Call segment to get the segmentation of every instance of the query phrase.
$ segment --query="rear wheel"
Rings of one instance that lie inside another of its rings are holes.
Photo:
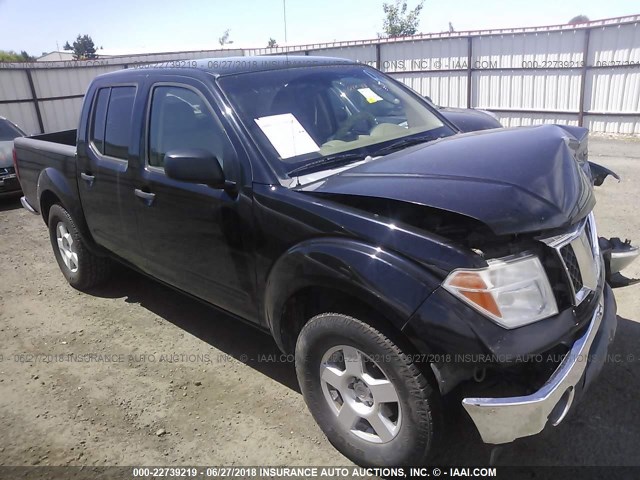
[[[439,395],[412,361],[392,340],[373,327],[357,319],[342,314],[326,313],[312,318],[302,329],[296,345],[296,372],[306,402],[316,421],[332,444],[346,457],[358,464],[366,466],[417,465],[426,463],[432,453],[441,420]]]
[[[71,286],[80,290],[88,289],[102,283],[108,278],[111,271],[111,261],[107,258],[98,256],[89,251],[85,244],[73,219],[67,211],[61,206],[56,204],[51,207],[48,222],[50,238],[53,250],[60,269]]]

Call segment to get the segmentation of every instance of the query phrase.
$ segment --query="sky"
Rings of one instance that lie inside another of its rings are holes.
[[[105,54],[121,54],[220,48],[218,40],[227,28],[234,47],[265,47],[271,36],[284,45],[283,3],[286,2],[286,18],[287,44],[291,45],[374,38],[382,31],[383,13],[382,8],[383,0],[322,0],[318,1],[292,0],[183,0],[172,2],[153,0],[104,0],[93,3],[89,0],[0,0],[0,50],[24,50],[35,56],[62,48],[66,41],[72,43],[78,34],[89,34],[97,47],[103,46]],[[584,14],[592,20],[620,16],[640,14],[640,3],[636,0],[540,0],[532,1],[484,0],[476,1],[466,0],[444,1],[426,0],[420,18],[419,31],[424,33],[446,31],[450,21],[457,30],[523,27],[565,23],[575,15]],[[417,4],[417,0],[408,0],[410,8]]]

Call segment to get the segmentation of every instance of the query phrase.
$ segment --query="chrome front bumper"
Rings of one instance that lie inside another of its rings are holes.
[[[607,293],[602,292],[586,333],[574,343],[573,347],[543,387],[533,394],[519,397],[499,398],[466,398],[461,402],[472,419],[485,443],[496,444],[509,443],[518,438],[534,435],[541,432],[549,422],[555,426],[561,422],[569,411],[576,398],[576,393],[580,394],[584,388],[585,376],[591,379],[596,376],[604,361],[603,347],[605,351],[615,332],[615,302],[612,297],[606,302],[605,295],[613,295],[606,285]],[[599,332],[605,313],[613,324],[603,332],[608,338],[599,338],[594,346],[594,342]],[[597,360],[593,359],[592,345],[598,350]],[[613,311],[605,312],[605,302],[608,309]],[[596,372],[586,372],[588,367]]]

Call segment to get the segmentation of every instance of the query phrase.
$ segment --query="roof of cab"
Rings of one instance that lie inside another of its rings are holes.
[[[180,60],[160,62],[151,64],[141,64],[134,67],[105,74],[100,77],[127,77],[138,73],[167,72],[167,70],[178,71],[203,71],[217,77],[236,74],[301,67],[356,64],[352,61],[340,58],[300,55],[278,55],[276,56],[253,56],[231,57]]]

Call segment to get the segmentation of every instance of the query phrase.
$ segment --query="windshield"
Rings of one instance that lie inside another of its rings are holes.
[[[333,65],[246,73],[221,77],[218,82],[248,129],[263,149],[283,163],[285,172],[301,171],[309,168],[320,169],[338,159],[356,161],[369,155],[375,156],[377,152],[406,137],[404,144],[409,145],[415,137],[416,143],[451,135],[455,132],[442,122],[417,95],[413,95],[379,72],[363,65]]]
[[[15,139],[13,138],[24,136],[24,133],[19,129],[8,121],[4,119],[0,119],[0,141],[9,141]]]

